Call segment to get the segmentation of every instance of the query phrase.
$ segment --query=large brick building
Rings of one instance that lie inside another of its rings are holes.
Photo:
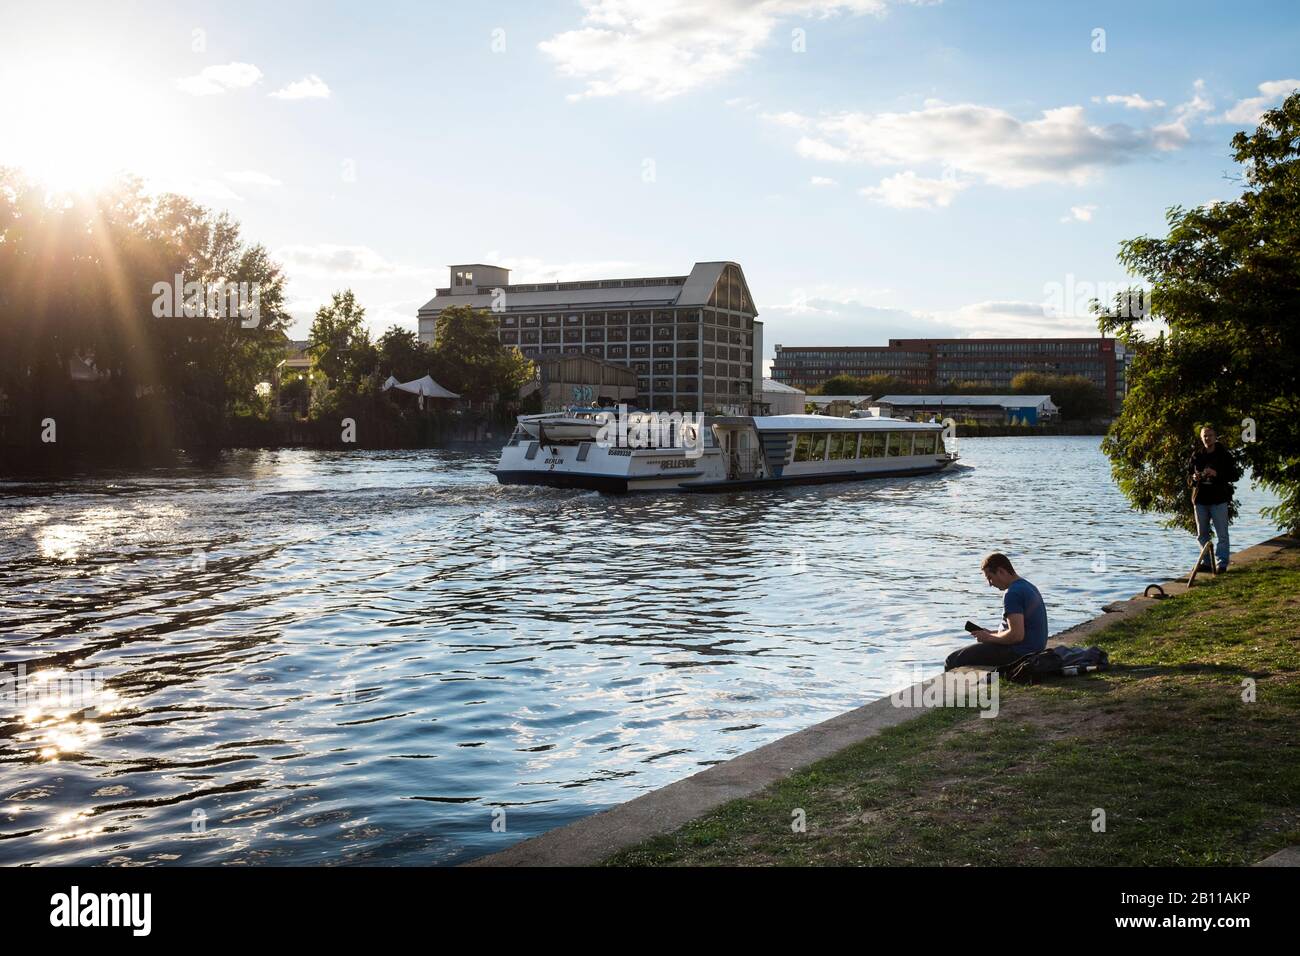
[[[531,357],[584,354],[632,368],[637,374],[637,403],[646,408],[689,411],[713,411],[748,414],[761,395],[762,327],[740,265],[733,262],[700,262],[685,276],[536,283],[510,285],[508,269],[481,264],[451,265],[451,284],[418,310],[420,340],[434,343],[437,317],[446,307],[463,305],[488,311],[497,317],[499,340]]]
[[[921,339],[890,339],[887,346],[840,346],[776,347],[772,379],[799,388],[812,389],[836,375],[856,376],[889,375],[906,384],[928,389],[943,388],[959,382],[979,382],[990,386],[991,391],[1008,391],[1013,377],[1027,371],[1064,375],[1080,375],[1091,380],[1110,400],[1117,410],[1125,393],[1125,367],[1122,350],[1113,338],[1092,337],[1088,338]]]

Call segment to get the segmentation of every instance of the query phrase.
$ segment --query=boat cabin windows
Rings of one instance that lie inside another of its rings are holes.
[[[832,460],[844,460],[933,455],[939,448],[938,434],[933,432],[916,433],[902,432],[870,431],[866,432],[799,433],[795,435],[792,462],[802,462]]]
[[[873,458],[884,457],[887,433],[876,431],[862,434],[862,445],[861,458]]]
[[[911,454],[912,434],[907,432],[889,432],[888,457],[896,457],[907,456]]]

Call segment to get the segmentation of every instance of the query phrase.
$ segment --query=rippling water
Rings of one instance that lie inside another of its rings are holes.
[[[211,469],[171,469],[43,483],[0,483],[0,672],[93,678],[95,711],[42,692],[0,703],[0,863],[454,863],[638,795],[890,691],[921,669],[934,670],[961,641],[966,617],[995,624],[1001,604],[977,570],[983,552],[1003,548],[1046,596],[1053,631],[1095,615],[1102,605],[1191,565],[1193,540],[1127,510],[1094,438],[964,439],[964,467],[936,476],[723,495],[631,496],[499,487],[490,474],[496,452],[238,452]],[[1257,512],[1265,497],[1245,486],[1233,545],[1239,549],[1273,533]]]

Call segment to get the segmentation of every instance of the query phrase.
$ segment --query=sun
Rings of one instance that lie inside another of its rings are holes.
[[[151,100],[127,82],[110,66],[79,58],[58,58],[5,66],[0,81],[9,92],[0,108],[0,165],[14,165],[54,192],[91,192],[106,185],[123,172],[143,173],[142,164],[149,162],[148,109]]]

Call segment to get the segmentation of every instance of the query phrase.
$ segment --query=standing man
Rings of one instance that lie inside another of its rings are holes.
[[[953,652],[946,660],[945,671],[968,665],[986,665],[1001,666],[1012,662],[1024,655],[1045,649],[1048,632],[1047,614],[1041,594],[1033,584],[1018,575],[1006,555],[994,552],[982,561],[981,569],[989,585],[1003,591],[1004,626],[996,631],[978,629],[971,632],[977,642]]]
[[[1241,475],[1232,454],[1218,443],[1215,429],[1208,425],[1200,430],[1200,441],[1190,458],[1187,466],[1194,508],[1198,540],[1202,548],[1211,540],[1210,529],[1212,523],[1216,542],[1216,570],[1221,573],[1227,570],[1230,553],[1229,530],[1229,515],[1234,483]],[[1215,570],[1208,561],[1202,560],[1200,570]]]

